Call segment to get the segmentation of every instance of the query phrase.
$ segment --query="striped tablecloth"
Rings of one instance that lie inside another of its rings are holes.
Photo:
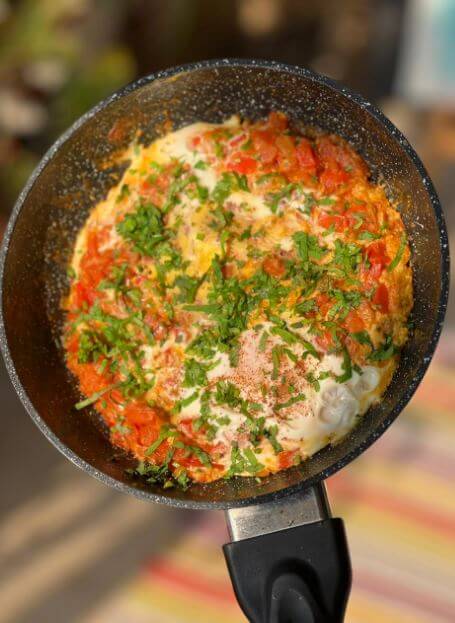
[[[453,623],[455,619],[455,492],[454,488],[455,466],[454,440],[455,426],[455,374],[452,367],[446,366],[443,350],[437,362],[433,364],[412,402],[388,432],[363,456],[327,482],[333,513],[344,517],[349,538],[354,576],[353,587],[346,618],[347,623]],[[233,623],[245,621],[232,592],[220,547],[227,539],[223,516],[219,513],[205,513],[181,534],[173,547],[144,563],[138,574],[84,618],[84,623]]]

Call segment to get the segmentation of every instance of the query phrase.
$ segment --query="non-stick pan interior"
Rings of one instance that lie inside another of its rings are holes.
[[[211,503],[224,506],[248,503],[254,496],[281,495],[285,489],[308,485],[346,464],[383,432],[412,395],[430,359],[438,335],[447,293],[447,245],[443,221],[435,193],[415,154],[397,131],[372,107],[324,79],[304,70],[266,63],[222,62],[196,65],[145,79],[123,90],[85,116],[49,151],[17,203],[4,246],[3,287],[3,346],[12,379],[31,416],[58,447],[76,463],[118,488],[160,501],[195,506]],[[412,247],[415,295],[414,330],[402,356],[400,366],[381,404],[370,410],[354,431],[338,446],[325,449],[303,465],[258,482],[248,479],[192,487],[185,493],[171,489],[162,492],[134,480],[124,470],[132,465],[131,459],[112,448],[94,413],[75,412],[73,405],[79,398],[76,385],[66,370],[58,341],[62,318],[60,299],[67,287],[66,266],[75,236],[91,208],[118,179],[123,167],[117,156],[139,130],[148,142],[169,126],[178,127],[197,121],[220,121],[235,113],[252,118],[262,117],[272,110],[284,110],[296,124],[317,126],[345,137],[367,160],[375,177],[383,180],[391,196],[398,201]]]

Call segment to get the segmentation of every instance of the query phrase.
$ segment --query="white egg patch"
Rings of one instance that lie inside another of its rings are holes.
[[[380,397],[379,389],[381,377],[381,369],[366,365],[360,374],[354,371],[348,382],[339,382],[335,379],[343,373],[343,356],[327,354],[320,359],[310,354],[305,355],[306,349],[303,344],[293,345],[293,351],[299,359],[299,365],[285,356],[280,359],[279,379],[273,383],[273,348],[282,345],[279,337],[272,334],[274,325],[268,322],[261,325],[261,330],[249,329],[241,335],[237,367],[232,366],[226,353],[216,353],[214,360],[218,363],[207,374],[209,391],[215,392],[218,383],[229,383],[239,390],[241,399],[260,406],[253,414],[254,419],[264,418],[264,430],[276,427],[276,438],[284,451],[296,451],[304,457],[310,456],[329,443],[338,441],[350,431],[358,418]],[[220,447],[220,463],[226,465],[230,462],[230,449],[234,441],[241,448],[248,446],[251,417],[242,413],[238,406],[218,404],[212,393],[209,403],[210,415],[206,422],[212,426],[212,441]],[[173,422],[178,426],[180,421],[189,419],[196,423],[201,416],[201,402],[199,398],[183,408]],[[271,444],[264,439],[260,444],[260,461],[270,469],[277,469],[278,457]],[[277,383],[281,385],[281,392],[292,396],[282,399],[276,393]],[[304,330],[299,330],[300,336],[311,343],[312,337]],[[181,399],[188,398],[195,389],[181,392]],[[261,345],[262,332],[267,332],[267,340]]]

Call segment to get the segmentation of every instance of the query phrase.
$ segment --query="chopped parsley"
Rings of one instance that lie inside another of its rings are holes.
[[[387,336],[383,344],[379,348],[375,350],[368,356],[371,361],[384,361],[394,356],[399,353],[399,348],[394,344],[391,336]]]
[[[403,256],[406,246],[407,242],[407,238],[406,233],[403,233],[401,239],[399,247],[396,254],[394,258],[391,262],[387,267],[387,271],[390,272],[394,270],[397,267],[401,260]]]
[[[283,449],[281,445],[277,439],[278,427],[277,425],[273,425],[263,431],[265,435],[268,439],[274,450],[276,454],[277,453],[281,452]]]
[[[343,361],[341,365],[344,374],[338,375],[334,375],[335,380],[339,383],[343,383],[351,379],[352,375],[352,363],[350,355],[348,350],[345,346],[343,349]]]
[[[298,255],[302,262],[307,262],[310,260],[321,260],[328,252],[327,248],[320,246],[316,236],[303,232],[298,232],[293,235],[294,243],[296,247]]]
[[[255,475],[264,469],[264,465],[259,462],[254,452],[251,448],[246,448],[242,453],[238,446],[235,442],[232,446],[231,455],[231,465],[225,477],[229,477],[247,472],[252,475]]]
[[[184,375],[183,386],[186,387],[202,386],[206,384],[207,380],[207,373],[211,366],[200,362],[192,358],[187,358],[184,363]]]
[[[366,241],[372,241],[381,238],[381,235],[373,233],[369,231],[361,231],[358,235],[358,239]]]
[[[341,272],[341,276],[349,277],[350,276],[357,271],[362,259],[361,252],[362,250],[360,246],[354,243],[345,243],[336,238],[335,243],[334,256],[331,263],[331,269],[335,268],[335,275],[337,269]]]
[[[305,394],[299,394],[297,395],[292,397],[287,401],[283,403],[276,403],[274,408],[276,409],[274,410],[281,410],[289,407],[299,402],[301,402],[305,400]]]
[[[245,175],[241,175],[235,172],[223,172],[222,176],[213,189],[211,197],[213,201],[219,205],[222,205],[231,194],[237,191],[249,191],[248,182]]]
[[[165,489],[175,487],[177,487],[183,490],[187,490],[191,482],[186,469],[179,466],[175,471],[171,471],[170,466],[173,454],[173,450],[171,450],[166,457],[162,465],[156,465],[145,461],[141,461],[134,470],[126,470],[132,475],[140,478],[144,480],[149,484],[158,485]]]
[[[369,333],[366,331],[361,331],[359,332],[355,332],[350,334],[352,338],[353,338],[358,342],[363,345],[367,345],[371,347],[373,350],[373,346]]]
[[[152,455],[161,445],[163,442],[169,438],[177,436],[178,434],[176,430],[171,430],[169,426],[164,425],[161,428],[157,438],[145,451],[145,455],[148,456]]]
[[[272,380],[276,380],[278,378],[281,358],[281,356],[283,352],[283,348],[277,345],[272,348],[272,363],[273,367],[272,372]]]
[[[76,403],[75,407],[77,410],[81,410],[91,405],[99,400],[103,396],[110,391],[118,386],[118,384],[112,384],[107,387],[101,390],[94,393],[89,397],[77,403]]]
[[[276,214],[278,210],[280,202],[285,198],[289,198],[296,187],[295,183],[290,183],[285,186],[279,191],[275,193],[271,193],[268,195],[267,202],[269,206],[272,213]]]
[[[257,184],[262,185],[273,180],[275,180],[279,181],[284,184],[286,183],[286,178],[281,173],[275,172],[269,172],[271,173],[264,174],[258,177],[256,181]]]
[[[329,197],[324,197],[318,200],[317,201],[318,205],[327,206],[328,206],[332,205],[336,203],[336,200]]]
[[[117,231],[124,239],[132,243],[135,249],[139,252],[149,256],[153,256],[158,245],[167,239],[164,229],[161,211],[151,203],[139,204],[135,212],[126,214],[125,218],[117,224]]]
[[[317,306],[316,305],[316,301],[313,299],[309,299],[300,303],[295,306],[295,311],[300,315],[306,315],[306,314],[315,310]]]
[[[202,282],[202,280],[194,278],[184,274],[180,274],[182,275],[177,276],[174,282],[174,287],[177,287],[179,289],[179,293],[176,298],[176,302],[185,303],[193,303],[195,299],[198,290]]]

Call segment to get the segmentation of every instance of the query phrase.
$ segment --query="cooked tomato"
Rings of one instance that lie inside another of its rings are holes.
[[[296,151],[295,149],[298,164],[304,171],[310,175],[315,175],[317,166],[316,157],[311,145],[310,141],[308,139],[302,138],[296,147]]]
[[[376,306],[378,306],[381,312],[386,313],[389,311],[389,293],[386,285],[382,283],[378,285],[378,286],[373,296],[372,301]]]
[[[294,140],[290,136],[284,135],[279,135],[276,140],[276,145],[278,149],[278,165],[281,171],[286,172],[291,172],[297,167],[297,158]]]
[[[183,467],[188,468],[194,467],[192,468],[202,467],[203,464],[196,454],[189,453],[182,449],[177,449],[174,454],[174,461]]]
[[[332,192],[336,190],[339,186],[345,183],[348,179],[348,175],[342,168],[335,164],[336,165],[331,165],[325,168],[324,169],[320,176],[320,180],[324,187],[327,192]]]
[[[192,438],[194,434],[193,424],[193,420],[189,418],[185,418],[187,419],[182,419],[180,422],[180,429],[186,437]]]
[[[330,351],[334,348],[335,344],[333,337],[330,331],[325,331],[315,336],[315,340],[318,346],[322,351],[326,352]]]
[[[190,139],[189,144],[190,148],[193,149],[197,147],[201,144],[201,141],[202,139],[200,135],[196,135]]]
[[[295,464],[295,460],[297,453],[296,451],[284,451],[279,453],[279,461],[280,469],[286,469],[290,467]]]
[[[231,139],[229,141],[229,146],[232,147],[237,147],[240,143],[244,142],[246,138],[246,134],[242,132]]]
[[[387,256],[384,242],[380,241],[372,242],[366,249],[366,254],[371,264],[379,264],[383,268],[389,263],[388,256]]]
[[[77,352],[79,343],[79,338],[78,334],[73,332],[72,334],[69,334],[65,342],[65,346],[66,350],[70,353],[71,357],[71,359],[73,359],[73,355]]]
[[[276,132],[281,132],[287,129],[288,125],[288,119],[285,113],[272,111],[269,115],[267,122],[267,125]]]
[[[318,224],[322,227],[329,229],[332,226],[337,232],[341,232],[345,230],[347,226],[346,220],[343,215],[322,213],[318,215]]]
[[[96,292],[91,288],[89,288],[80,281],[73,285],[74,291],[74,295],[73,302],[76,308],[92,305],[96,298]]]
[[[334,137],[329,135],[317,137],[316,143],[319,156],[322,166],[329,170],[337,170],[340,176],[342,171],[344,174],[344,181],[348,180],[351,175],[365,175],[366,169],[365,165],[360,157],[345,143]]]
[[[286,272],[286,268],[284,263],[282,259],[274,255],[266,257],[262,265],[265,272],[271,276],[276,277],[282,277]]]
[[[275,143],[275,137],[269,132],[265,130],[253,130],[251,135],[254,148],[263,164],[267,165],[272,163],[276,158],[278,153],[278,149]]]
[[[125,418],[126,418],[131,422],[137,425],[150,424],[154,424],[157,432],[159,432],[160,423],[158,412],[144,402],[134,401],[126,404],[124,411]],[[123,397],[120,402],[124,402]]]
[[[332,305],[332,301],[329,296],[323,293],[317,295],[316,299],[316,303],[319,310],[322,316],[325,317]]]
[[[257,162],[253,157],[245,156],[237,151],[232,157],[229,163],[227,168],[240,174],[250,174],[255,172],[257,168]]]
[[[359,314],[355,311],[350,311],[346,317],[344,323],[345,328],[351,333],[359,332],[365,330],[365,324],[363,320]]]

